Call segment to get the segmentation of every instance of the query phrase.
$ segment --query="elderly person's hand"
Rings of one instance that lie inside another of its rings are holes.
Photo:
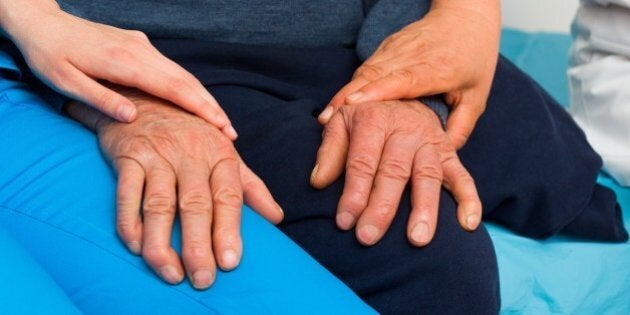
[[[212,283],[216,274],[214,259],[223,270],[230,270],[238,265],[242,252],[242,246],[239,228],[243,200],[271,222],[278,223],[283,219],[283,212],[261,180],[242,162],[231,141],[216,128],[205,121],[172,105],[166,101],[133,90],[118,90],[135,104],[140,114],[136,121],[129,124],[117,122],[91,108],[75,103],[69,105],[67,109],[70,115],[97,132],[103,151],[111,161],[118,173],[117,208],[117,226],[119,235],[133,253],[142,254],[148,264],[166,281],[173,284],[182,281],[184,269],[177,254],[170,246],[172,226],[177,212],[182,224],[183,265],[195,288],[201,289],[206,288]]]
[[[338,178],[345,169],[345,185],[337,210],[337,225],[346,231],[356,225],[356,236],[363,245],[372,245],[380,240],[388,228],[397,210],[402,193],[409,182],[412,188],[412,208],[407,231],[410,242],[418,247],[428,244],[435,233],[440,192],[442,184],[452,192],[458,204],[458,218],[461,226],[468,230],[477,229],[481,219],[481,205],[474,182],[459,160],[454,148],[443,130],[439,120],[433,111],[416,100],[379,102],[342,106],[325,127],[323,141],[317,155],[317,163],[311,176],[311,184],[317,188],[323,188]]]
[[[22,52],[30,68],[45,82],[58,91],[93,107],[113,118],[123,122],[133,121],[137,115],[137,110],[133,102],[126,97],[102,84],[101,80],[129,87],[134,87],[171,102],[201,117],[222,130],[224,134],[234,140],[237,136],[227,116],[215,100],[194,76],[156,50],[142,32],[121,29],[85,20],[63,12],[53,0],[0,0],[0,25]]]
[[[376,51],[356,72],[351,82],[341,89],[320,116],[320,122],[326,123],[335,111],[344,104],[356,104],[374,101],[405,99],[412,99],[422,96],[444,94],[445,102],[453,107],[447,122],[447,133],[454,146],[458,148],[464,145],[473,129],[478,118],[484,111],[498,58],[498,47],[500,32],[500,5],[498,0],[466,1],[434,0],[430,12],[423,18],[409,25],[385,40]]]

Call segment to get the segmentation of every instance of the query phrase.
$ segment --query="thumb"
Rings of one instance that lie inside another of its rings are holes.
[[[317,159],[316,164],[312,172],[310,180],[312,186],[318,189],[322,189],[329,185],[341,175],[345,167],[349,142],[349,138],[343,117],[341,113],[336,113],[325,127],[322,143],[317,153]]]
[[[443,84],[436,78],[428,76],[425,67],[420,66],[410,68],[397,70],[383,77],[366,84],[355,92],[347,96],[345,100],[347,104],[354,104],[377,101],[383,101],[405,99],[411,99],[427,95],[439,94],[445,92],[448,87]]]
[[[448,117],[446,125],[447,134],[451,142],[455,147],[458,150],[465,145],[475,127],[476,123],[483,112],[485,108],[485,104],[481,102],[475,103],[460,103],[456,105],[453,105],[453,109]]]

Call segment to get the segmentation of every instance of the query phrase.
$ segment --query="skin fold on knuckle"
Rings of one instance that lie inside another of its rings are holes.
[[[356,216],[366,209],[368,205],[368,198],[370,197],[362,193],[356,192],[348,192],[343,195],[340,201],[339,207],[341,211],[347,211],[351,213]]]
[[[411,167],[410,163],[398,158],[390,157],[383,160],[379,168],[379,174],[384,177],[393,180],[406,183],[408,181],[411,171]]]
[[[378,79],[384,76],[385,75],[385,71],[379,66],[372,65],[368,64],[364,64],[358,68],[355,72],[353,79],[362,78],[363,78],[369,81],[373,81]]]
[[[219,209],[223,210],[236,211],[240,210],[243,200],[243,195],[241,191],[234,187],[223,186],[213,190],[213,200],[215,209]]]
[[[151,192],[146,196],[146,200],[143,204],[143,214],[146,216],[152,216],[154,220],[169,220],[174,215],[175,211],[175,199],[165,193],[161,192]]]
[[[208,215],[212,208],[212,200],[210,196],[210,192],[204,192],[200,190],[193,190],[182,193],[180,197],[178,202],[179,206],[179,211],[181,215],[196,217]]]
[[[159,267],[168,263],[169,258],[170,254],[170,250],[168,247],[155,245],[149,245],[147,246],[145,241],[145,246],[143,246],[142,251],[142,256],[147,263],[154,267]]]

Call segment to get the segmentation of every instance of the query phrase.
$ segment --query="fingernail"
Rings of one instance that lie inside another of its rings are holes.
[[[207,270],[201,270],[195,271],[192,277],[193,287],[196,289],[200,290],[207,289],[210,285],[212,282],[213,276],[211,272]]]
[[[378,235],[378,230],[375,226],[371,225],[367,225],[362,227],[357,231],[359,239],[363,241],[366,245],[372,245],[376,242]]]
[[[277,203],[276,204],[277,208],[280,214],[282,214],[283,218],[284,217],[284,213],[285,214],[281,206]]]
[[[354,223],[355,219],[353,215],[346,211],[337,214],[336,219],[338,227],[344,230],[347,230],[351,228]]]
[[[310,182],[313,183],[315,182],[317,174],[319,168],[319,164],[316,164],[312,171],[310,178]]]
[[[172,266],[168,265],[159,269],[158,273],[159,273],[160,277],[170,284],[176,284],[182,281],[183,275],[182,275],[178,273],[176,268]]]
[[[141,253],[141,245],[139,242],[135,241],[132,241],[126,244],[128,248],[133,254],[138,255]]]
[[[467,216],[466,221],[467,228],[472,231],[473,230],[478,226],[480,222],[480,218],[479,216],[475,214],[472,214]]]
[[[360,101],[364,94],[364,93],[359,91],[354,93],[353,93],[348,96],[347,95],[346,101],[350,103],[354,103]]]
[[[331,106],[329,106],[325,108],[323,112],[319,115],[319,119],[328,120],[330,119],[333,113],[333,110]]]
[[[235,251],[231,249],[228,249],[223,252],[222,258],[223,262],[222,267],[226,270],[231,270],[237,267],[238,263],[238,257]]]
[[[238,137],[238,134],[235,129],[232,125],[228,125],[226,128],[226,131],[231,139],[234,140]]]
[[[122,120],[126,122],[130,122],[134,117],[135,113],[135,108],[134,106],[125,104],[125,105],[120,106],[119,111],[119,116]]]
[[[422,222],[417,224],[416,225],[413,229],[411,235],[412,240],[416,243],[419,244],[426,244],[429,240],[429,231],[428,226],[426,223]]]

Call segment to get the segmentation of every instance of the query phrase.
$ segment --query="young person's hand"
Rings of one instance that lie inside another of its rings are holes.
[[[356,71],[352,81],[340,90],[320,116],[320,123],[326,123],[343,104],[355,104],[378,101],[405,99],[412,99],[424,96],[443,94],[447,104],[453,107],[447,121],[447,133],[455,147],[459,148],[464,145],[486,105],[498,58],[498,48],[500,32],[500,5],[498,0],[466,1],[434,0],[430,12],[420,20],[409,25],[385,40],[371,57]]]
[[[222,130],[225,135],[234,140],[237,135],[227,116],[216,101],[194,76],[156,50],[145,35],[138,31],[126,30],[88,21],[63,12],[53,0],[0,0],[0,25],[21,51],[33,72],[52,88],[68,96],[91,106],[121,122],[130,122],[137,118],[137,108],[129,99],[106,86],[102,81],[106,81],[124,86],[136,88],[150,94],[169,101],[197,115]]]
[[[204,289],[211,285],[216,275],[215,264],[225,270],[234,269],[242,257],[242,242],[240,232],[241,207],[244,201],[272,223],[279,223],[283,217],[283,212],[261,180],[242,162],[231,141],[215,127],[198,117],[182,110],[165,101],[135,90],[117,90],[135,103],[138,109],[138,119],[131,123],[120,123],[91,108],[75,102],[69,104],[67,110],[70,116],[96,131],[104,153],[111,161],[118,174],[117,205],[117,227],[119,235],[133,253],[141,254],[148,264],[166,281],[173,284],[182,281],[185,271],[195,288]],[[182,264],[178,255],[170,246],[172,227],[176,214],[180,218],[182,229]]]
[[[442,185],[450,190],[458,204],[457,216],[462,227],[470,231],[475,230],[481,222],[482,207],[473,179],[461,163],[453,146],[447,137],[438,118],[432,110],[414,100],[344,105],[325,126],[322,143],[317,153],[317,163],[311,176],[311,184],[317,188],[324,188],[337,179],[345,170],[345,186],[338,206],[336,220],[341,229],[348,230],[356,226],[357,239],[364,245],[373,245],[381,239],[389,227],[397,211],[401,196],[406,186],[411,183],[411,199],[412,207],[407,230],[409,241],[415,246],[423,246],[429,243],[435,233],[440,194]]]

